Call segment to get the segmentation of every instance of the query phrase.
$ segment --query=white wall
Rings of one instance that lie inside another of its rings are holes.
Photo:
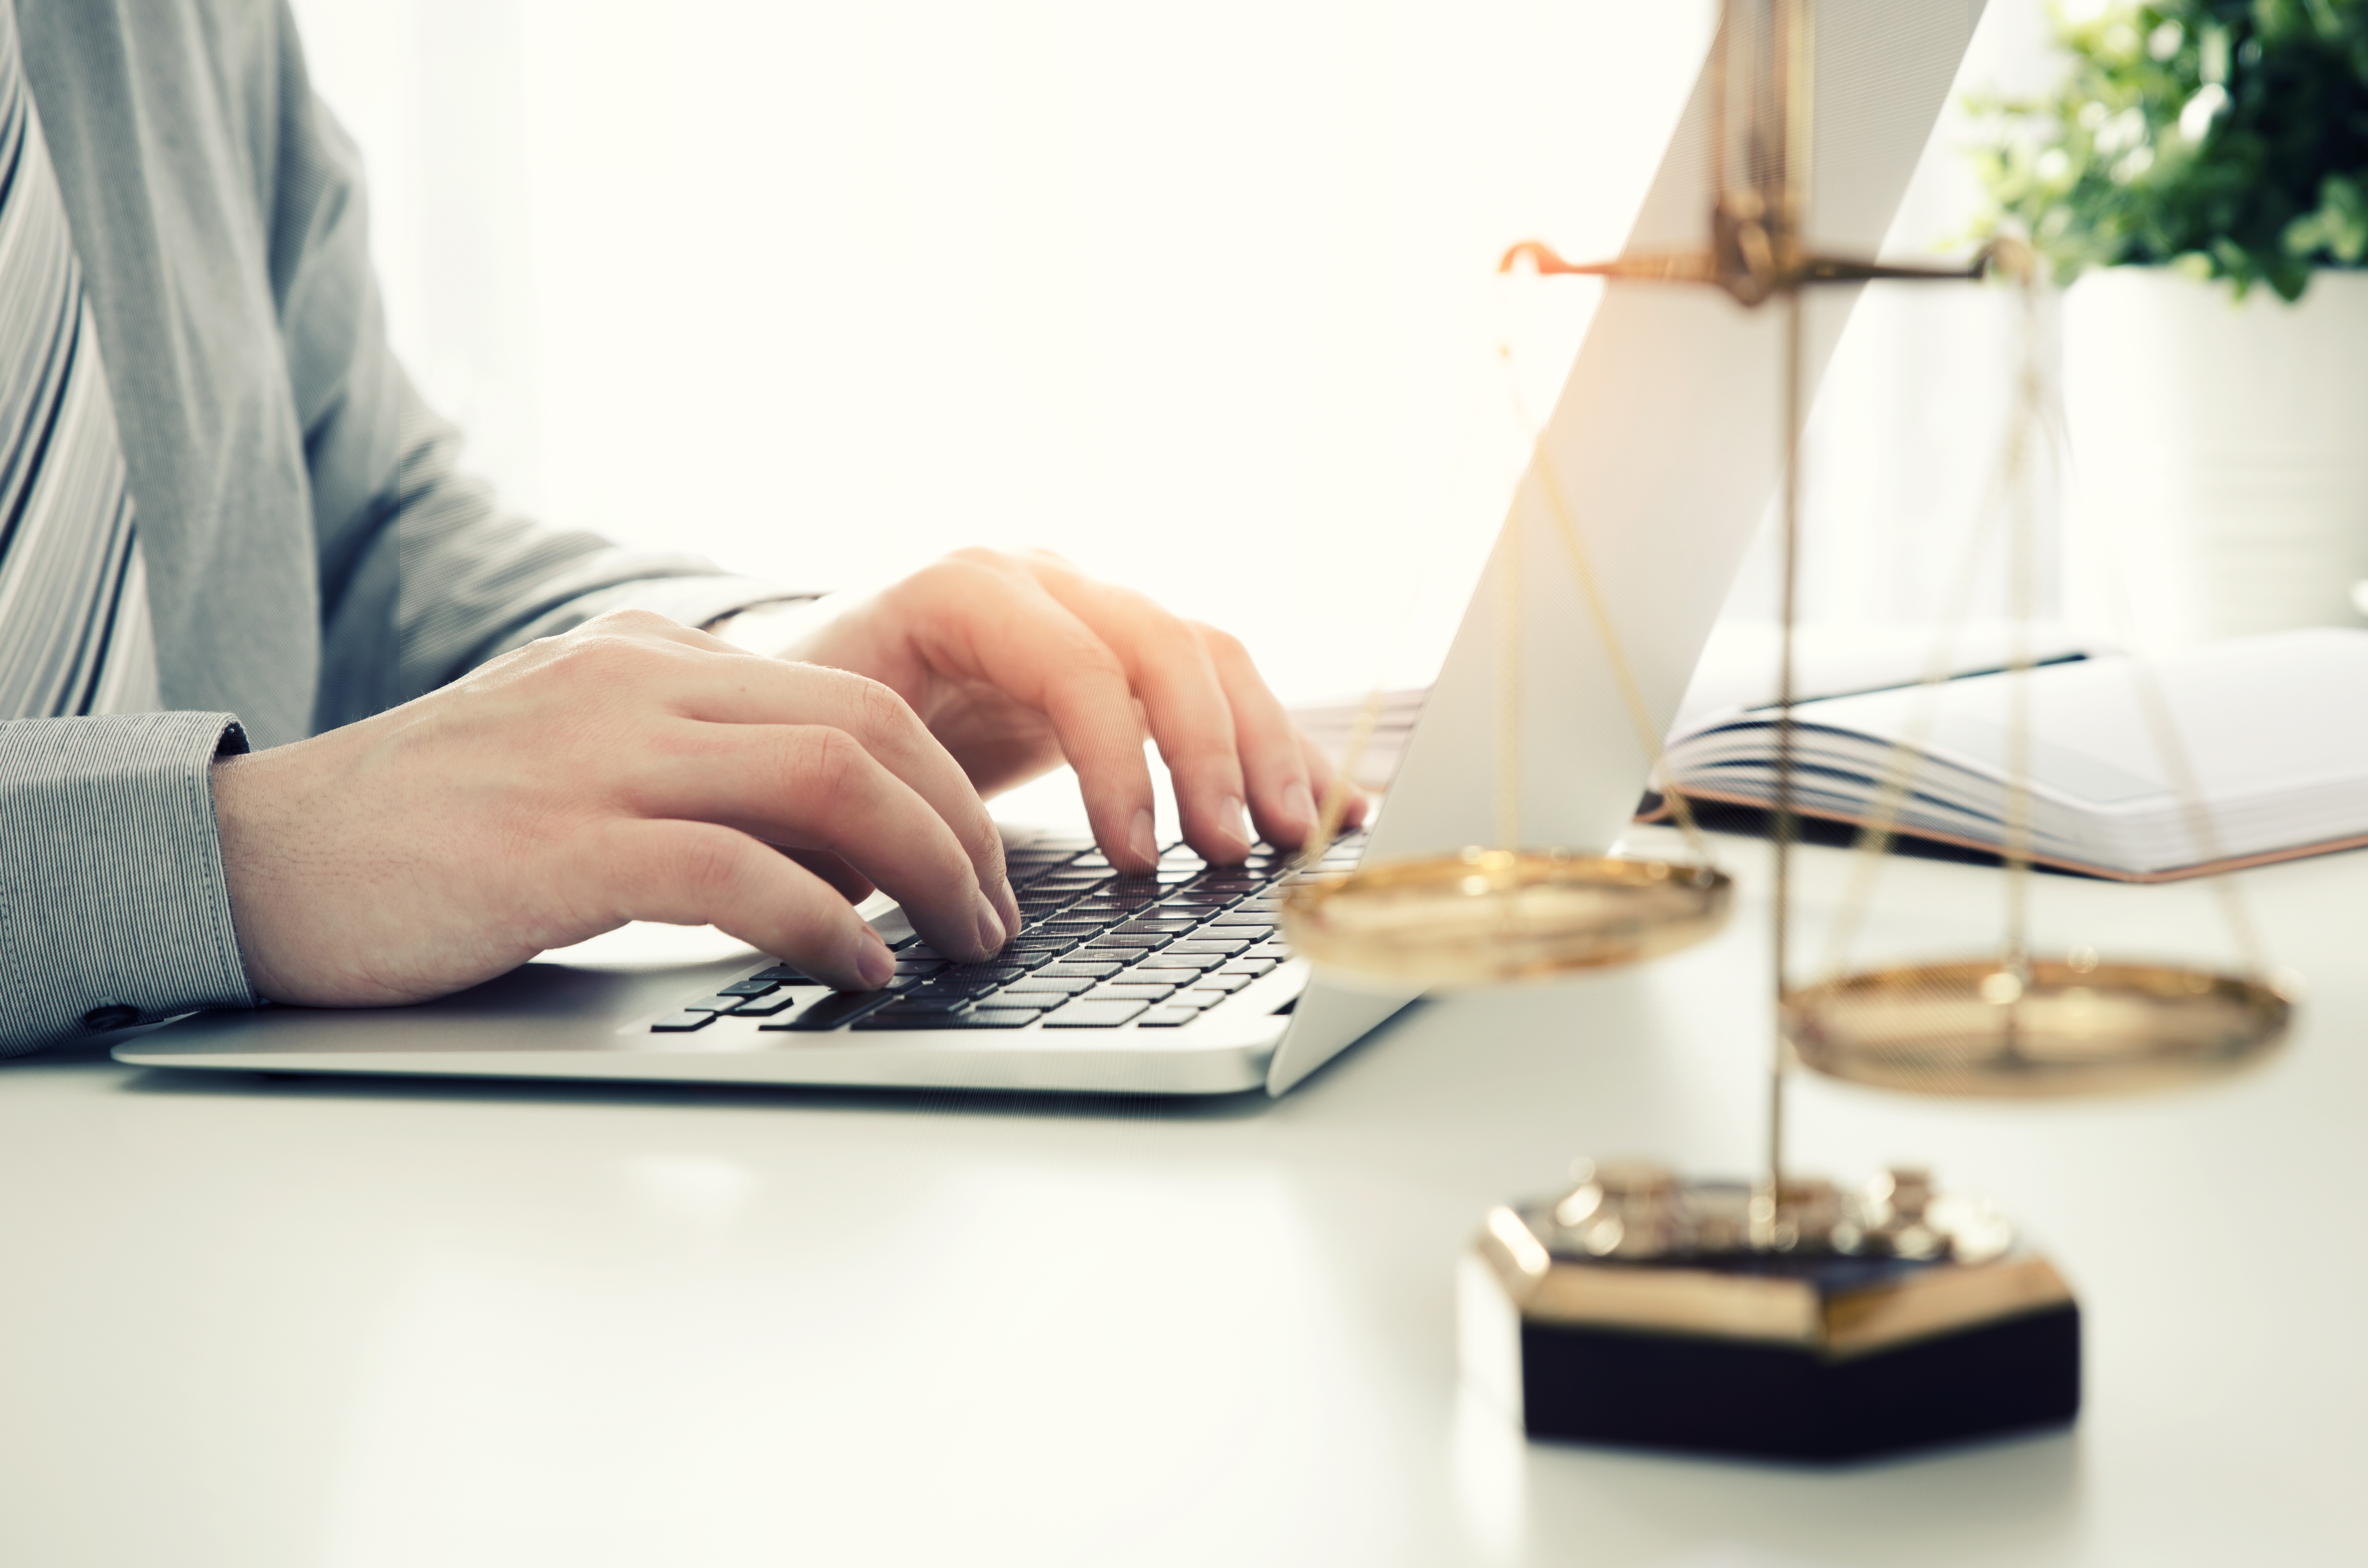
[[[1499,285],[1492,264],[1508,241],[1538,234],[1573,255],[1609,251],[1625,229],[1706,38],[1709,1],[1217,0],[1185,9],[1062,0],[846,6],[683,0],[663,10],[610,0],[297,0],[320,86],[362,142],[376,187],[378,251],[398,347],[433,398],[472,431],[478,462],[527,506],[630,540],[689,545],[795,585],[861,581],[970,541],[1044,545],[1247,633],[1281,687],[1308,694],[1420,677],[1438,653],[1507,494],[1520,448],[1491,398],[1428,568],[1416,579],[1460,442],[1509,331],[1538,408],[1549,402],[1593,301],[1586,284]],[[1828,390],[1850,427],[1819,445],[1820,543],[1810,604],[1827,619],[1911,619],[1933,608],[1935,540],[1961,526],[1989,448],[2001,354],[1994,301],[1961,290],[1953,301],[1870,301]],[[1969,199],[1946,128],[1896,238],[1914,244],[1962,227]],[[2036,0],[1995,0],[1970,77],[2031,62]],[[1764,562],[1738,588],[1736,614],[1764,610]]]

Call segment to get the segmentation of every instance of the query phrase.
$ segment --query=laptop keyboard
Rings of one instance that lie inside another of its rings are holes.
[[[1247,986],[1288,957],[1273,921],[1279,886],[1292,871],[1290,854],[1261,846],[1241,866],[1213,867],[1179,843],[1167,846],[1152,874],[1121,876],[1087,838],[1045,838],[1008,850],[1007,863],[1022,918],[1019,931],[992,960],[973,964],[948,961],[916,937],[894,945],[896,976],[878,993],[836,993],[791,1012],[816,983],[788,963],[775,963],[651,1025],[653,1033],[694,1033],[720,1017],[757,1017],[759,1028],[796,1032],[974,1029],[1178,1028]],[[1353,868],[1362,846],[1354,835],[1333,846],[1322,863],[1326,869]]]

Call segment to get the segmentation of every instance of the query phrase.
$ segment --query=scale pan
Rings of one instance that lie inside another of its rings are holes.
[[[2178,1087],[2225,1076],[2269,1055],[2285,1036],[2293,1015],[2291,1000],[2270,984],[2198,970],[2159,965],[2033,961],[2025,983],[1993,960],[1882,969],[1790,992],[1784,999],[1784,1028],[1800,1062],[1816,1071],[1850,1083],[1939,1096],[1999,1098],[2075,1097]]]
[[[1732,903],[1732,879],[1713,869],[1556,850],[1520,851],[1468,849],[1459,855],[1383,863],[1347,873],[1306,878],[1286,885],[1279,910],[1282,931],[1296,954],[1345,980],[1395,988],[1466,986],[1536,978],[1634,962],[1681,949],[1713,935],[1725,924]]]

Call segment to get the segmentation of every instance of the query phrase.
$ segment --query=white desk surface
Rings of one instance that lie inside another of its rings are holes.
[[[2088,1412],[2074,1431],[1828,1472],[1520,1443],[1457,1390],[1451,1267],[1487,1204],[1555,1187],[1574,1153],[1642,1152],[1736,1171],[1756,1160],[1765,1016],[1761,848],[1728,843],[1748,900],[1719,942],[1649,968],[1419,1008],[1281,1102],[1194,1104],[272,1080],[128,1071],[90,1051],[0,1066],[0,1562],[214,1566],[778,1564],[1577,1563],[1668,1568],[2368,1562],[2368,1526],[2352,1499],[2368,1450],[2368,1314],[2359,1217],[2368,1198],[2368,853],[2273,867],[2246,879],[2271,949],[2313,983],[2301,1036],[2277,1065],[2216,1091],[2123,1104],[2008,1109],[1913,1102],[1805,1082],[1795,1090],[1800,1165],[1856,1180],[1886,1156],[1918,1156],[2009,1205],[2076,1281],[2088,1316]],[[2204,892],[2042,880],[2042,933],[2122,951],[2227,953]],[[1889,871],[1881,936],[1898,947],[1967,945],[1994,934],[1997,872],[1912,860]],[[1830,906],[1840,858],[1810,851],[1809,906]]]

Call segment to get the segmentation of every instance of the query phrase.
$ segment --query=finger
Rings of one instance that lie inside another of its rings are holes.
[[[1256,669],[1245,647],[1235,639],[1209,626],[1193,627],[1222,685],[1232,713],[1250,810],[1260,834],[1272,845],[1294,848],[1304,845],[1317,823],[1316,785],[1295,726]]]
[[[605,824],[597,853],[585,858],[589,897],[601,903],[603,915],[681,925],[710,924],[829,984],[847,990],[877,990],[894,974],[894,961],[884,943],[840,896],[818,878],[766,845],[726,827],[700,822],[618,819]]]
[[[851,735],[867,753],[928,803],[952,834],[1006,932],[1017,928],[1018,909],[1004,863],[1002,840],[979,792],[959,764],[901,697],[884,685],[848,672],[747,655],[735,650],[729,659],[705,657],[686,646],[679,665],[664,676],[670,708],[686,717],[722,726],[820,725]]]
[[[1341,832],[1362,827],[1370,818],[1371,798],[1353,781],[1340,776],[1332,760],[1322,749],[1303,734],[1297,740],[1310,772],[1312,788],[1321,814],[1336,786],[1342,793],[1341,815],[1333,831]]]
[[[781,851],[828,884],[851,904],[859,904],[875,891],[873,885],[839,857],[827,851],[790,849]]]
[[[1212,863],[1239,864],[1256,842],[1244,814],[1246,797],[1243,765],[1236,747],[1237,718],[1199,631],[1138,593],[1093,581],[1048,557],[1026,562],[1045,589],[1116,653],[1144,703],[1151,731],[1172,776],[1185,838]]]
[[[833,853],[902,903],[918,931],[941,952],[974,961],[1000,949],[1012,926],[983,893],[971,857],[935,808],[846,732],[824,725],[709,724],[673,720],[654,726],[630,764],[623,794],[630,809],[645,817],[718,823],[774,845]]]
[[[931,665],[958,677],[987,682],[1046,716],[1077,777],[1096,840],[1121,870],[1149,871],[1157,862],[1150,776],[1142,750],[1143,731],[1126,669],[1110,647],[1030,576],[962,555],[890,592],[914,595],[909,623]]]

